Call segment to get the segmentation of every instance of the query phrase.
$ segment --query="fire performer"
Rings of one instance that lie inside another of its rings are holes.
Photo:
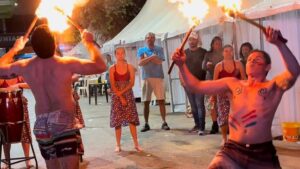
[[[246,71],[248,76],[248,80],[239,80],[235,78],[225,78],[217,80],[207,81],[199,81],[189,72],[185,62],[186,55],[181,51],[177,50],[173,57],[187,86],[196,92],[208,94],[218,94],[226,91],[231,103],[230,105],[229,126],[230,130],[229,139],[221,150],[216,155],[209,167],[210,169],[219,168],[253,168],[257,169],[262,168],[280,168],[279,160],[272,142],[271,127],[274,115],[284,92],[293,86],[299,75],[300,71],[300,66],[295,57],[286,44],[278,38],[283,35],[279,31],[269,27],[266,30],[266,38],[270,43],[275,45],[279,50],[282,58],[286,67],[286,71],[270,80],[265,79],[271,67],[271,59],[267,53],[259,50],[255,50],[249,55],[246,66]]]
[[[90,54],[90,60],[67,57],[60,57],[55,55],[56,43],[53,35],[45,24],[36,28],[33,33],[31,39],[31,43],[37,56],[30,59],[18,61],[12,64],[7,64],[0,66],[0,76],[15,74],[21,75],[28,84],[32,91],[36,101],[36,105],[35,109],[36,115],[36,120],[34,128],[34,133],[38,142],[42,156],[44,157],[47,167],[51,169],[60,168],[79,169],[78,141],[77,132],[80,128],[80,124],[76,116],[76,105],[72,93],[71,87],[73,74],[81,74],[85,75],[94,74],[100,74],[106,70],[106,66],[99,50],[93,43],[93,35],[86,31],[82,31],[82,40]],[[25,41],[16,41],[20,46],[24,46]]]

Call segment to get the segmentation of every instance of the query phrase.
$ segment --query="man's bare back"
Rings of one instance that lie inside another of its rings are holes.
[[[30,86],[35,97],[36,103],[36,115],[47,113],[58,110],[68,113],[74,113],[75,109],[75,104],[74,100],[72,96],[71,88],[72,82],[72,76],[74,72],[72,72],[68,63],[67,59],[56,56],[48,59],[41,59],[37,57],[28,60],[24,60],[25,72],[23,76],[25,80]]]
[[[84,75],[95,74],[105,71],[106,66],[99,53],[97,48],[90,43],[85,41],[87,47],[91,54],[91,60],[81,59],[70,57],[63,57],[55,56],[45,59],[38,57],[34,57],[30,59],[18,61],[14,63],[9,65],[2,71],[3,75],[12,74],[17,74],[23,77],[30,87],[32,91],[36,101],[36,115],[47,113],[54,111],[59,110],[66,113],[74,113],[75,109],[75,103],[71,93],[72,77],[73,74],[80,74]]]

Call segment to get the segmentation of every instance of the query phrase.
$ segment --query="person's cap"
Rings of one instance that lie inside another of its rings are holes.
[[[197,39],[198,41],[199,37],[198,33],[194,32],[191,32],[189,39],[190,38]]]

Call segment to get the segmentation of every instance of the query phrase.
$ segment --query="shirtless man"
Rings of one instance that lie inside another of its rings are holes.
[[[248,76],[248,80],[239,80],[235,78],[225,78],[217,80],[207,81],[200,81],[191,75],[184,63],[185,59],[184,53],[177,50],[173,57],[180,70],[181,75],[182,75],[187,86],[196,92],[201,93],[214,95],[223,92],[227,92],[230,102],[230,106],[229,124],[230,130],[229,139],[221,150],[216,155],[209,167],[210,169],[221,168],[239,169],[244,168],[266,169],[273,168],[281,168],[276,153],[276,151],[272,143],[271,127],[274,115],[284,92],[293,86],[300,72],[300,67],[295,57],[287,46],[278,39],[280,32],[269,27],[266,30],[266,40],[273,44],[279,49],[282,58],[286,67],[286,71],[270,80],[266,79],[267,74],[271,67],[271,61],[269,55],[263,51],[255,50],[249,55],[246,66],[246,72]]]
[[[5,64],[0,67],[0,76],[10,75],[14,74],[21,75],[28,84],[32,91],[36,101],[35,111],[36,113],[36,120],[34,128],[34,133],[39,144],[42,155],[46,162],[47,168],[54,169],[79,169],[79,157],[77,153],[78,147],[76,133],[79,129],[78,124],[78,119],[75,118],[76,105],[72,93],[71,87],[73,74],[81,74],[85,75],[102,73],[106,70],[106,66],[99,50],[94,44],[92,34],[85,31],[82,34],[82,41],[90,53],[90,60],[81,59],[70,57],[61,57],[54,55],[56,46],[55,40],[47,25],[41,25],[34,30],[31,39],[31,43],[37,56],[30,59],[18,61],[12,64]],[[23,48],[27,40],[21,37],[14,46],[7,54],[14,54]]]

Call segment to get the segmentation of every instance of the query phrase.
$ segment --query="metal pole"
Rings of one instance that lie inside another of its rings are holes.
[[[6,23],[4,17],[2,20],[2,26],[4,35],[6,32]]]

